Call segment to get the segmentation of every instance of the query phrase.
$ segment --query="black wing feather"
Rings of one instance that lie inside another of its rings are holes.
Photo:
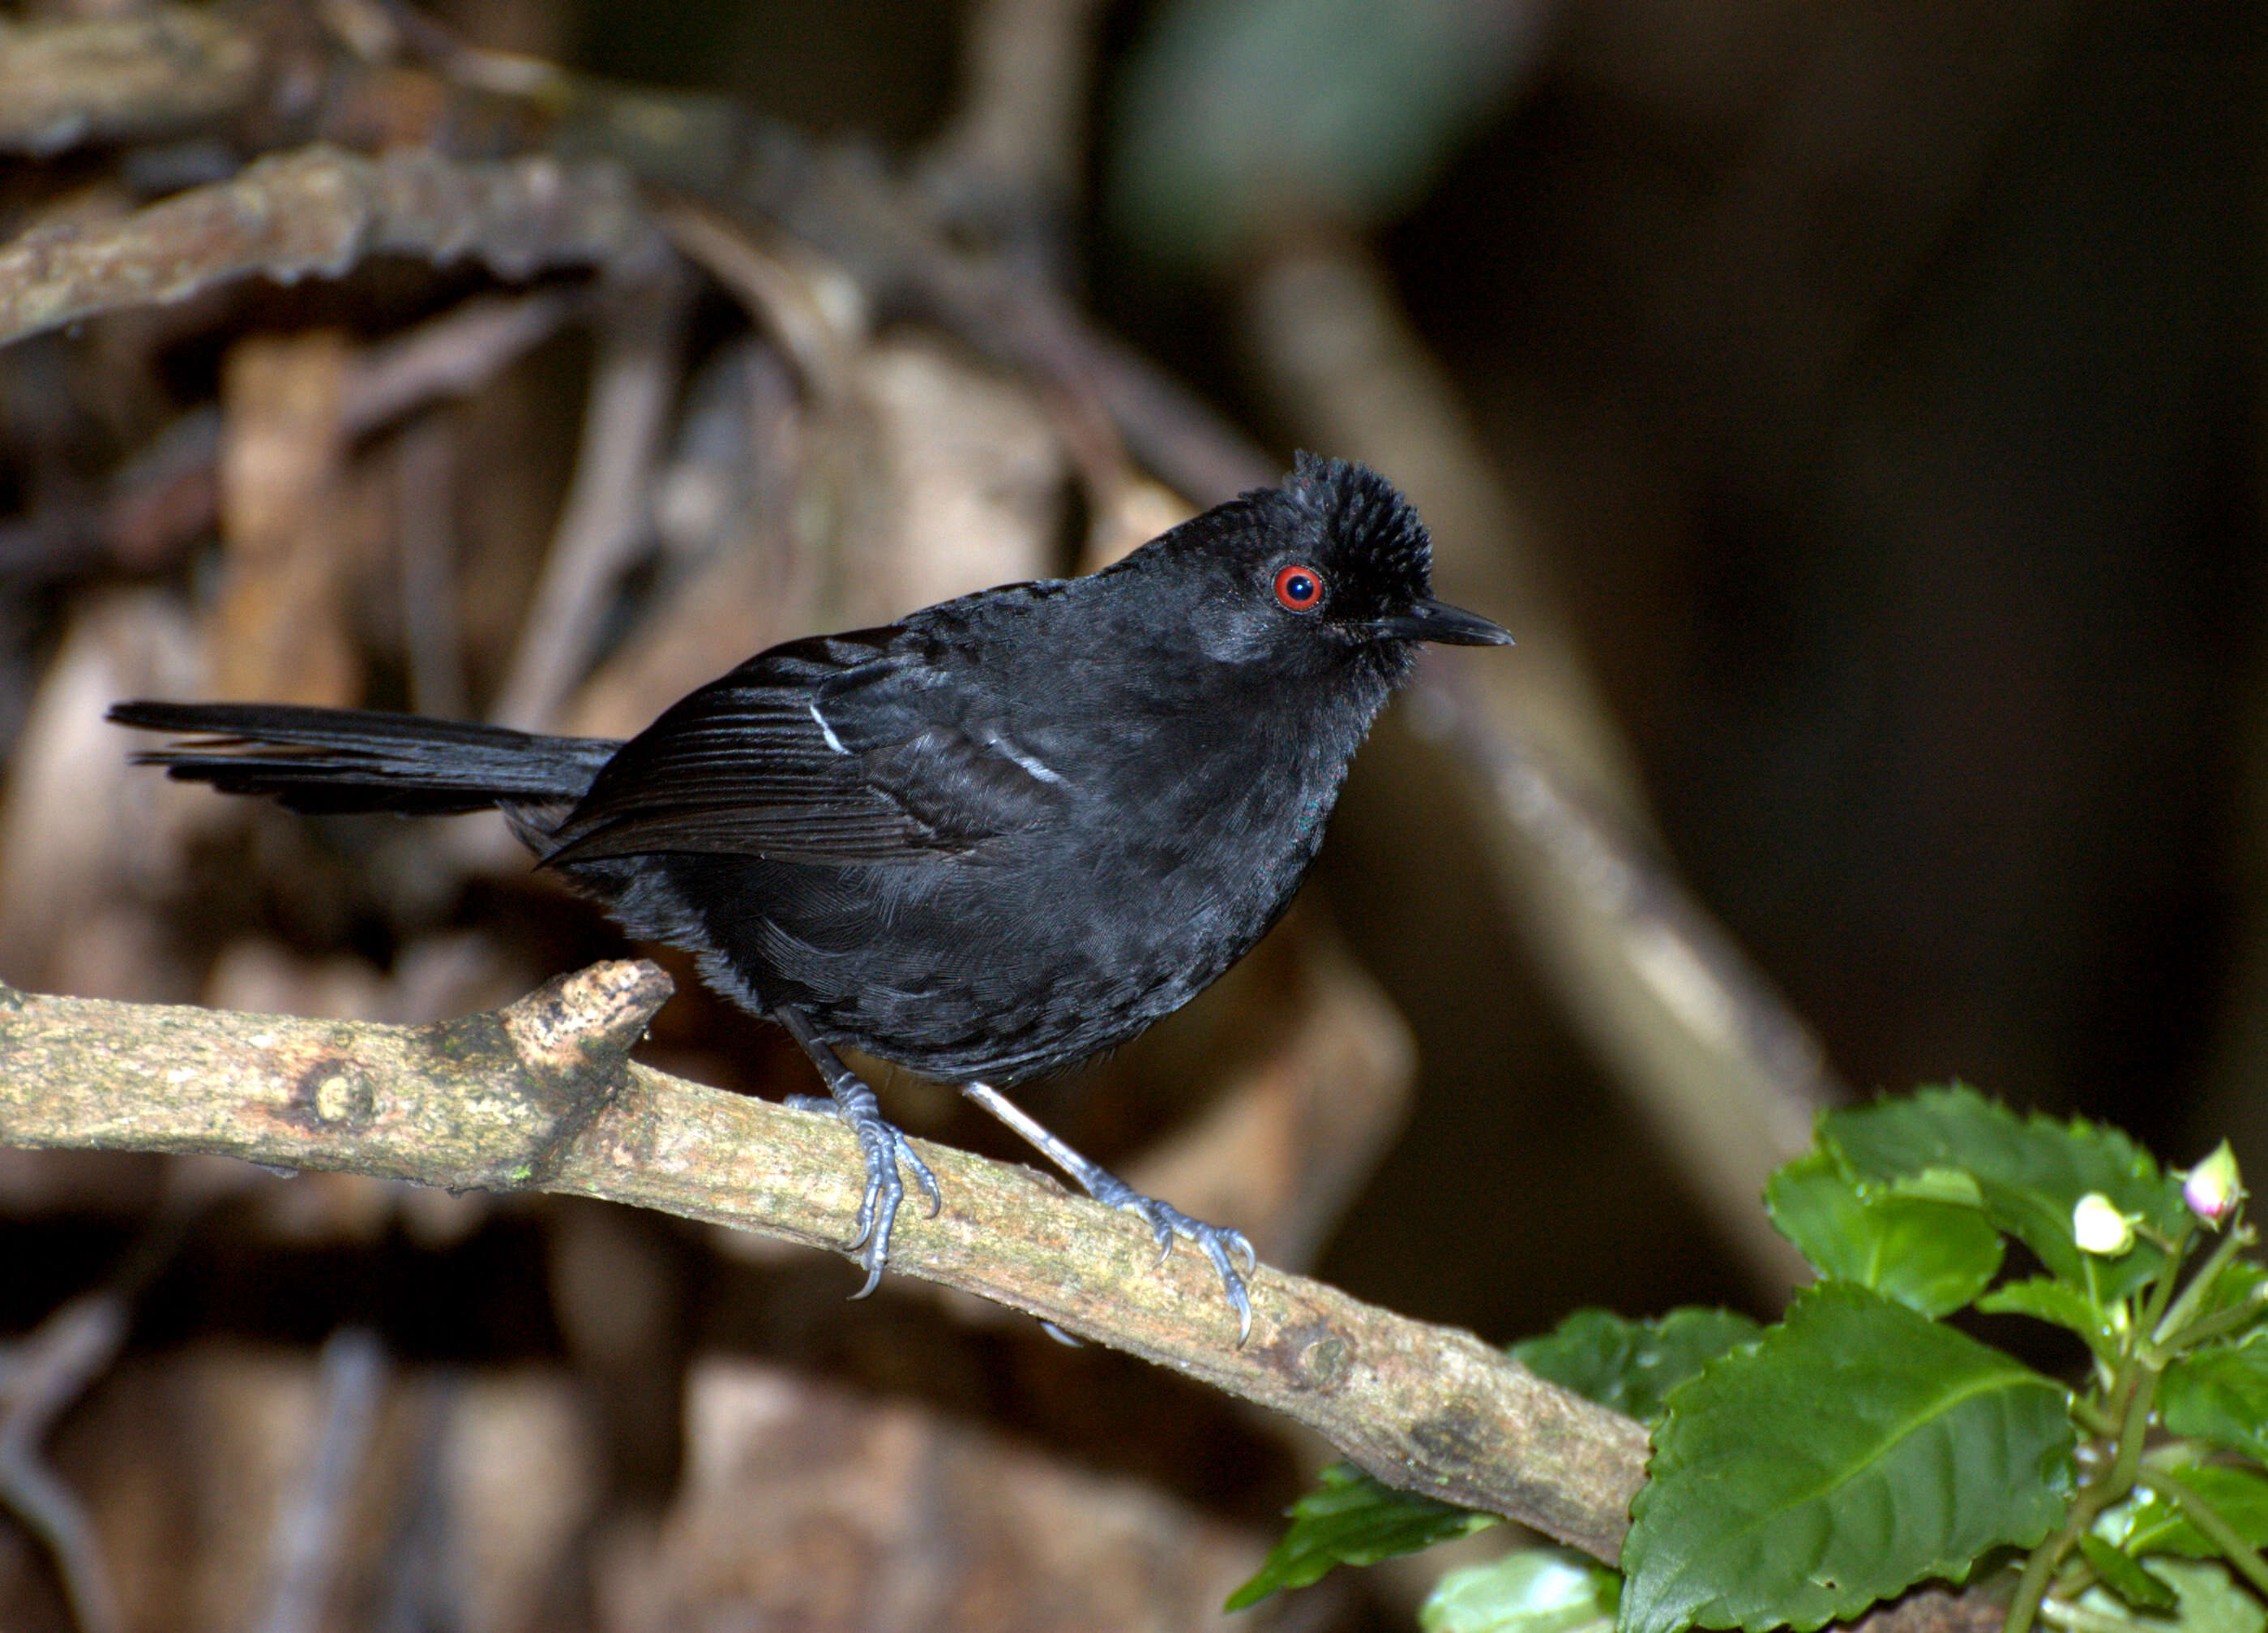
[[[546,736],[470,722],[383,713],[275,704],[192,703],[135,700],[114,705],[107,718],[122,725],[194,737],[199,741],[136,753],[135,763],[163,766],[174,780],[204,782],[225,793],[269,795],[291,809],[310,813],[392,812],[418,816],[463,813],[504,805],[565,804],[579,797],[618,745],[611,741]]]
[[[969,853],[986,838],[1029,827],[1059,805],[1061,793],[1006,754],[986,735],[939,714],[966,703],[966,692],[925,683],[924,653],[905,631],[881,631],[803,640],[771,649],[680,701],[615,755],[558,831],[547,864],[659,852],[722,853],[816,864],[902,864]]]

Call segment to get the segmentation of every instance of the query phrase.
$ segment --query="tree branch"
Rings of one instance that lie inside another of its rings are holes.
[[[122,307],[181,300],[220,284],[258,273],[287,284],[306,276],[341,277],[364,257],[385,253],[415,255],[441,263],[475,257],[504,278],[521,278],[554,267],[637,263],[665,253],[659,234],[637,203],[629,174],[608,161],[569,166],[541,156],[497,163],[460,163],[420,149],[396,149],[373,159],[318,144],[259,160],[231,181],[193,188],[112,222],[40,228],[0,248],[0,344]]]
[[[850,1134],[836,1120],[672,1078],[626,1059],[672,986],[655,965],[623,961],[564,976],[500,1010],[416,1028],[26,994],[0,986],[0,1142],[16,1145],[225,1155],[274,1166],[355,1171],[461,1189],[538,1189],[611,1200],[837,1250],[858,1207],[861,1171]],[[1149,1230],[1128,1216],[1061,1191],[1029,1171],[924,1144],[947,1202],[934,1221],[908,1209],[894,1238],[893,1269],[1023,1310],[1080,1336],[1164,1365],[1306,1422],[1381,1480],[1514,1518],[1610,1563],[1616,1557],[1647,1450],[1640,1425],[1540,1380],[1469,1334],[1404,1319],[1316,1282],[1262,1268],[1253,1279],[1254,1334],[1241,1349],[1211,1268],[1185,1251],[1160,1264]]]
[[[264,66],[257,33],[240,18],[183,7],[166,7],[140,15],[25,25],[0,22],[0,151],[48,157],[86,141],[161,137],[228,115],[249,100],[258,88]]]

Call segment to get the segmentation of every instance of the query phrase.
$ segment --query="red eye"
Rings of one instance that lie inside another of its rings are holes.
[[[1310,611],[1319,605],[1323,596],[1323,579],[1319,572],[1308,566],[1296,564],[1281,568],[1274,580],[1274,591],[1279,603],[1287,610],[1296,612]]]

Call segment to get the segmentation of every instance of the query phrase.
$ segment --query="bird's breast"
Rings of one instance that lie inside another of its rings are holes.
[[[1051,843],[1018,847],[1035,873],[1081,886],[1079,898],[1093,919],[1086,933],[1122,944],[1131,937],[1146,937],[1157,959],[1191,959],[1213,966],[1217,945],[1233,960],[1279,914],[1314,854],[1345,771],[1345,757],[1317,754],[1312,744],[1280,735],[1245,734],[1226,721],[1209,740],[1182,733],[1179,743],[1140,744],[1158,750],[1117,755],[1101,786],[1075,788]]]

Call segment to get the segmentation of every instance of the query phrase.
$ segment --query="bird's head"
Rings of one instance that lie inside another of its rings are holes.
[[[1202,573],[1204,587],[1194,614],[1200,642],[1210,655],[1226,661],[1270,661],[1298,669],[1342,666],[1351,660],[1399,680],[1417,644],[1509,645],[1513,637],[1485,617],[1440,602],[1432,596],[1430,536],[1410,503],[1387,480],[1361,464],[1302,453],[1282,487],[1254,491],[1200,516],[1156,543]]]

